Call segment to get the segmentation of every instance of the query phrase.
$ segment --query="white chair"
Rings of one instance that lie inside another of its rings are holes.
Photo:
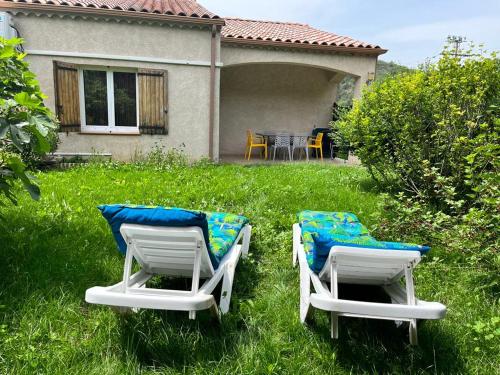
[[[160,227],[126,224],[121,224],[120,231],[127,245],[123,277],[122,281],[112,286],[91,288],[86,291],[85,300],[90,303],[113,306],[123,313],[137,308],[188,311],[190,319],[195,319],[196,311],[208,309],[219,319],[219,310],[212,292],[222,278],[222,288],[220,300],[220,311],[223,315],[228,312],[230,302],[235,269],[241,255],[245,257],[248,252],[251,233],[251,226],[247,224],[243,227],[231,248],[221,261],[217,269],[212,267],[202,230],[198,227]],[[191,291],[147,288],[146,283],[155,275],[192,278]],[[142,267],[137,273],[131,275],[133,259]],[[207,280],[200,287],[201,279]]]
[[[306,158],[306,160],[309,160],[308,147],[308,136],[302,135],[295,135],[293,136],[292,147],[292,160],[294,155],[295,150],[299,150],[299,153],[302,148],[305,152]]]
[[[289,160],[291,161],[292,159],[291,147],[290,142],[291,142],[291,138],[289,134],[277,134],[273,145],[272,147],[273,149],[273,160],[275,160],[276,155],[276,151],[280,149],[286,149],[288,153]]]
[[[298,258],[300,269],[300,318],[303,324],[312,311],[312,307],[331,312],[331,338],[338,338],[338,316],[404,321],[409,322],[409,336],[411,345],[417,345],[417,319],[443,319],[446,313],[446,307],[439,303],[418,300],[415,296],[412,271],[421,259],[420,252],[414,251],[380,250],[339,246],[332,247],[324,267],[319,274],[314,273],[308,265],[301,236],[301,229],[298,223],[293,225],[293,263],[295,267]],[[390,297],[393,304],[357,301],[340,299],[338,291],[340,283],[376,285],[381,286]],[[311,282],[316,293],[310,292]],[[400,283],[405,278],[405,289]]]

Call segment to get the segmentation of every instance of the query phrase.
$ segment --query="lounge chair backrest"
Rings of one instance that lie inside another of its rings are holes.
[[[407,267],[413,267],[420,262],[421,256],[419,251],[409,251],[364,249],[341,246],[334,246],[329,255],[330,259],[326,262],[325,266],[318,276],[322,279],[330,279],[331,271],[331,265],[335,264],[337,268],[338,281],[346,283],[361,284],[388,285],[392,283],[402,275]]]
[[[127,257],[130,251],[132,255],[147,273],[175,276],[193,277],[193,281],[197,279],[210,277],[215,273],[209,257],[202,230],[198,227],[159,227],[129,224],[121,224],[120,231],[127,244]]]

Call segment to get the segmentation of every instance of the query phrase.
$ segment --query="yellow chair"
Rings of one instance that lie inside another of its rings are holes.
[[[264,154],[264,158],[267,159],[267,151],[268,147],[267,145],[267,141],[268,140],[263,137],[258,137],[254,136],[251,130],[247,130],[247,140],[245,154],[245,159],[250,160],[252,151],[252,149],[257,148],[263,148]]]
[[[309,141],[308,146],[307,144],[308,149],[316,150],[316,159],[318,155],[318,149],[320,154],[321,160],[323,160],[322,144],[323,134],[324,133],[320,133],[314,138],[310,138]]]

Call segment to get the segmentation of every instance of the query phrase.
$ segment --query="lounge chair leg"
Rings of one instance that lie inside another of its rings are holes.
[[[251,226],[249,225],[248,224],[243,235],[242,246],[242,257],[245,258],[248,256],[249,247],[251,234]]]
[[[221,292],[220,304],[220,310],[222,314],[226,314],[229,310],[229,307],[231,298],[233,282],[235,269],[235,265],[232,263],[227,263],[225,267]]]
[[[409,327],[409,336],[410,344],[415,346],[418,345],[417,323],[417,321],[416,319],[412,319],[410,322]]]
[[[214,303],[209,309],[212,316],[217,320],[220,325],[221,323],[221,316],[220,311],[216,304]]]
[[[338,339],[339,335],[338,316],[336,313],[332,312],[331,313],[331,338],[334,339]]]
[[[330,285],[332,298],[337,299],[339,295],[338,292],[338,267],[336,259],[333,259],[330,265]],[[338,331],[339,330],[338,325],[338,314],[334,312],[331,312],[331,339],[338,339],[339,334]]]
[[[189,311],[189,319],[191,320],[195,320],[196,318],[196,311]]]
[[[300,319],[301,323],[305,323],[307,319],[311,315],[310,300],[310,276],[308,275],[307,270],[303,270],[304,265],[301,264],[300,277]]]
[[[293,242],[292,247],[293,245],[292,263],[293,267],[295,267],[297,263],[298,257],[298,249],[300,245],[301,238],[300,229],[298,225],[299,224],[295,224],[292,231],[293,235]]]
[[[407,297],[407,305],[416,305],[416,301],[414,288],[413,275],[413,264],[409,263],[405,268],[405,277]],[[417,327],[417,323],[416,319],[411,319],[409,326],[409,337],[411,345],[418,345]]]

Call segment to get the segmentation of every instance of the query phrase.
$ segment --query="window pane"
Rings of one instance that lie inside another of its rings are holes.
[[[113,72],[114,88],[115,116],[115,126],[137,126],[136,97],[136,73]]]
[[[83,70],[85,102],[85,108],[86,124],[96,126],[108,126],[107,92],[107,86],[106,71]]]

